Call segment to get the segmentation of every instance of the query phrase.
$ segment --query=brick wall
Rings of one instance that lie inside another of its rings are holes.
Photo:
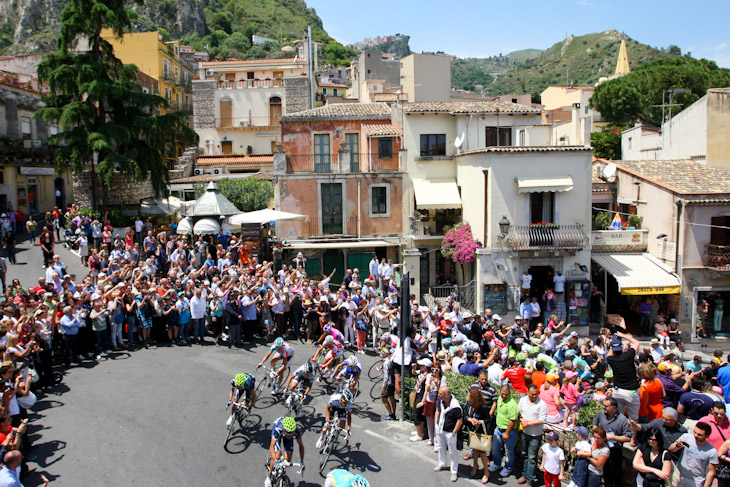
[[[197,81],[193,82],[193,126],[194,130],[203,129],[215,128],[215,91],[217,83],[214,79],[210,81]]]

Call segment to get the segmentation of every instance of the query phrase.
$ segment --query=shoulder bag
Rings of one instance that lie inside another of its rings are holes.
[[[730,478],[730,467],[726,462],[720,461],[716,468],[715,477],[719,479],[726,479]],[[714,425],[717,429],[723,440],[723,443],[726,439],[722,431],[719,427],[715,421]]]
[[[480,423],[480,425],[474,430],[469,432],[469,448],[482,452],[491,452],[492,444],[492,435],[487,434],[487,432],[484,423]]]

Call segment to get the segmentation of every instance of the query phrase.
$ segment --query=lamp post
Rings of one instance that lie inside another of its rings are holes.
[[[501,232],[500,239],[501,239],[505,238],[509,231],[511,224],[509,220],[508,220],[506,216],[503,216],[501,220],[500,220],[498,224],[500,229],[500,234]]]

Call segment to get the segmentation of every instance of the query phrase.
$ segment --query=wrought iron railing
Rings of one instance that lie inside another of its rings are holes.
[[[287,155],[288,169],[288,173],[333,173],[338,162],[338,158],[337,154],[304,154],[300,155]]]
[[[505,239],[506,245],[513,250],[581,250],[589,243],[589,239],[583,230],[583,224],[577,224],[559,225],[557,224],[533,224],[535,225],[516,226],[512,226]]]
[[[218,89],[236,89],[259,88],[275,88],[284,86],[284,80],[280,78],[274,79],[255,79],[233,80],[222,80],[218,81]]]
[[[704,265],[711,268],[718,269],[730,270],[730,246],[711,244],[707,244],[703,257]]]

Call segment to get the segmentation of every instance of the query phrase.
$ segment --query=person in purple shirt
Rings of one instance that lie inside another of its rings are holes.
[[[672,366],[662,361],[657,368],[660,373],[656,376],[662,384],[667,395],[661,399],[663,407],[671,407],[677,409],[681,395],[688,391],[692,380],[699,373],[692,373],[686,378],[684,386],[680,386],[675,383],[672,376]]]
[[[653,334],[652,330],[653,326],[650,319],[652,311],[651,298],[647,298],[645,302],[641,303],[638,309],[638,313],[640,318],[639,323],[639,335],[646,336],[652,336]]]

